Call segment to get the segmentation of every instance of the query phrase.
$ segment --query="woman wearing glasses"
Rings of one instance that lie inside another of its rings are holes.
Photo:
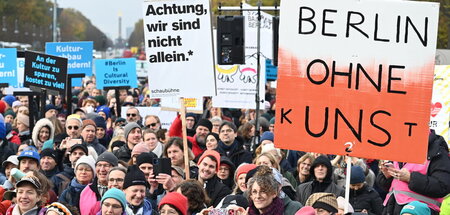
[[[63,192],[59,198],[59,202],[68,204],[75,207],[79,208],[80,198],[80,194],[83,189],[90,183],[91,183],[95,176],[95,159],[90,156],[83,155],[77,160],[74,171],[75,171],[75,178],[73,178],[69,185]]]
[[[112,188],[107,191],[106,191],[101,200],[101,211],[98,212],[97,215],[124,215],[126,214],[124,209],[126,208],[126,204],[127,204],[125,195],[123,191],[116,188]]]

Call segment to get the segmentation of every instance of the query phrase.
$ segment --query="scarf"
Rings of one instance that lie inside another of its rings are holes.
[[[331,182],[328,181],[320,182],[316,180],[314,180],[312,184],[312,193],[325,192],[325,191],[331,183]]]
[[[271,204],[263,210],[265,212],[261,213],[259,211],[254,205],[253,201],[250,201],[250,204],[248,212],[249,215],[283,215],[284,211],[284,205],[283,200],[278,197],[274,198]]]
[[[134,214],[138,215],[139,214],[143,214],[144,202],[144,200],[140,205],[136,206],[132,205],[129,203],[127,203],[127,205],[126,210],[127,214]]]
[[[159,157],[161,157],[163,150],[163,146],[161,142],[158,142],[156,147],[154,148],[152,152],[158,156]]]
[[[230,145],[227,145],[221,141],[219,141],[219,144],[218,142],[220,148],[226,153],[226,156],[230,156],[230,154],[236,150],[238,146],[238,144],[236,140]]]

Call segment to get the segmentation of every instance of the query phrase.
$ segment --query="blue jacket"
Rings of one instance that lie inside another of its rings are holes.
[[[77,178],[73,178],[68,188],[64,190],[60,196],[59,197],[59,202],[68,204],[75,207],[79,208],[80,195],[82,190],[88,185],[83,185],[78,183],[76,179]]]

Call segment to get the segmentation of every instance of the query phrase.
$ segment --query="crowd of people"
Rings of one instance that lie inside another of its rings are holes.
[[[36,122],[29,123],[40,111],[29,109],[30,103],[37,102],[27,96],[6,95],[0,99],[0,161],[2,165],[0,177],[0,214],[25,215],[37,214],[132,215],[176,214],[181,215],[230,215],[385,214],[450,214],[449,196],[450,190],[450,163],[448,146],[444,139],[430,129],[427,162],[423,164],[416,164],[370,159],[352,158],[351,173],[346,173],[347,158],[343,156],[279,149],[274,145],[275,101],[274,89],[267,86],[265,108],[256,119],[256,110],[213,108],[210,98],[204,98],[204,114],[187,113],[184,117],[187,132],[188,148],[183,147],[183,117],[178,114],[169,127],[164,128],[158,115],[143,116],[137,107],[158,106],[159,100],[150,98],[146,87],[119,91],[119,102],[112,91],[107,92],[95,88],[95,79],[84,81],[83,86],[72,89],[73,99],[67,104],[58,96],[47,101],[45,112]],[[344,201],[346,176],[350,175],[350,188],[349,202]],[[124,119],[118,113],[123,107],[127,107]],[[74,111],[68,115],[68,105]]]

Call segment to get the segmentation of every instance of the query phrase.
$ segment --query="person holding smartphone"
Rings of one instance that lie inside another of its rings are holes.
[[[389,192],[384,202],[384,207],[383,214],[399,214],[405,204],[415,201],[420,201],[426,203],[431,210],[431,215],[439,214],[440,210],[440,206],[445,196],[450,193],[450,162],[448,146],[443,137],[435,134],[434,130],[430,130],[429,136],[427,160],[424,164],[419,164],[395,162],[391,164],[388,162],[384,162],[381,167],[380,172],[377,177],[376,181],[381,188]]]

